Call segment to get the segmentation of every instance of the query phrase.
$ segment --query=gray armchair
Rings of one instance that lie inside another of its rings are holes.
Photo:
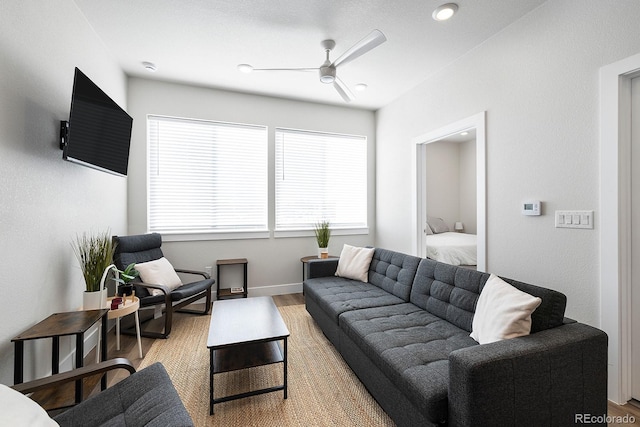
[[[211,288],[215,281],[207,273],[198,271],[179,269],[175,269],[176,272],[202,276],[202,280],[186,283],[172,291],[162,284],[145,283],[138,281],[134,282],[135,294],[140,300],[140,307],[147,307],[164,305],[164,329],[162,333],[142,330],[141,335],[153,338],[167,338],[171,332],[173,312],[177,311],[198,314],[208,314],[211,308],[212,296]],[[161,235],[156,233],[139,235],[123,236],[113,236],[113,242],[115,246],[114,263],[118,269],[123,270],[131,263],[143,263],[159,259],[164,256],[161,249],[162,241]],[[183,309],[183,307],[202,298],[206,298],[205,307],[203,311]],[[152,295],[149,289],[156,289],[161,291],[161,295]],[[133,329],[124,329],[122,333],[135,334]]]
[[[137,372],[127,359],[118,358],[66,372],[12,386],[14,390],[26,394],[53,387],[58,387],[66,383],[98,374],[102,374],[115,369],[127,369],[131,375],[111,387],[64,411],[53,418],[60,426],[124,426],[131,427],[154,426],[194,426],[193,422],[182,402],[164,367],[158,362]]]

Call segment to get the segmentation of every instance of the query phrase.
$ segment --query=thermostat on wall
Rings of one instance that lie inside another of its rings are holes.
[[[522,203],[522,215],[539,216],[540,214],[540,208],[541,202],[539,201],[529,201]]]

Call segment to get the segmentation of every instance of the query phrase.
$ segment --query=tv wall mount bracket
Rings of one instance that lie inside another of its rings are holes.
[[[69,122],[67,121],[60,121],[60,150],[64,150],[68,140],[69,130]]]

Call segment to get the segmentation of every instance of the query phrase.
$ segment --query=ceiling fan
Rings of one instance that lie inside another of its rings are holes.
[[[330,53],[335,47],[335,41],[330,39],[322,41],[321,45],[325,51],[326,55],[326,60],[320,67],[310,68],[254,68],[248,64],[242,64],[238,65],[238,69],[243,72],[248,73],[254,71],[319,71],[320,82],[327,84],[332,84],[336,90],[347,103],[356,98],[347,86],[337,75],[337,70],[338,66],[343,65],[361,56],[383,43],[387,40],[384,34],[379,30],[375,29],[365,37],[342,54],[339,58],[332,62],[329,58]]]

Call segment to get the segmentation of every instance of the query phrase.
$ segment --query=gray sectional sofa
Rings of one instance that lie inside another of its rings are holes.
[[[303,283],[306,308],[325,334],[386,413],[400,426],[573,426],[581,414],[604,415],[607,410],[607,335],[600,330],[563,317],[567,298],[557,291],[502,278],[520,290],[542,299],[540,306],[533,312],[531,335],[480,345],[469,336],[477,300],[489,274],[383,249],[376,248],[370,265],[367,283],[334,276],[338,259],[314,260],[308,263],[307,279]]]

